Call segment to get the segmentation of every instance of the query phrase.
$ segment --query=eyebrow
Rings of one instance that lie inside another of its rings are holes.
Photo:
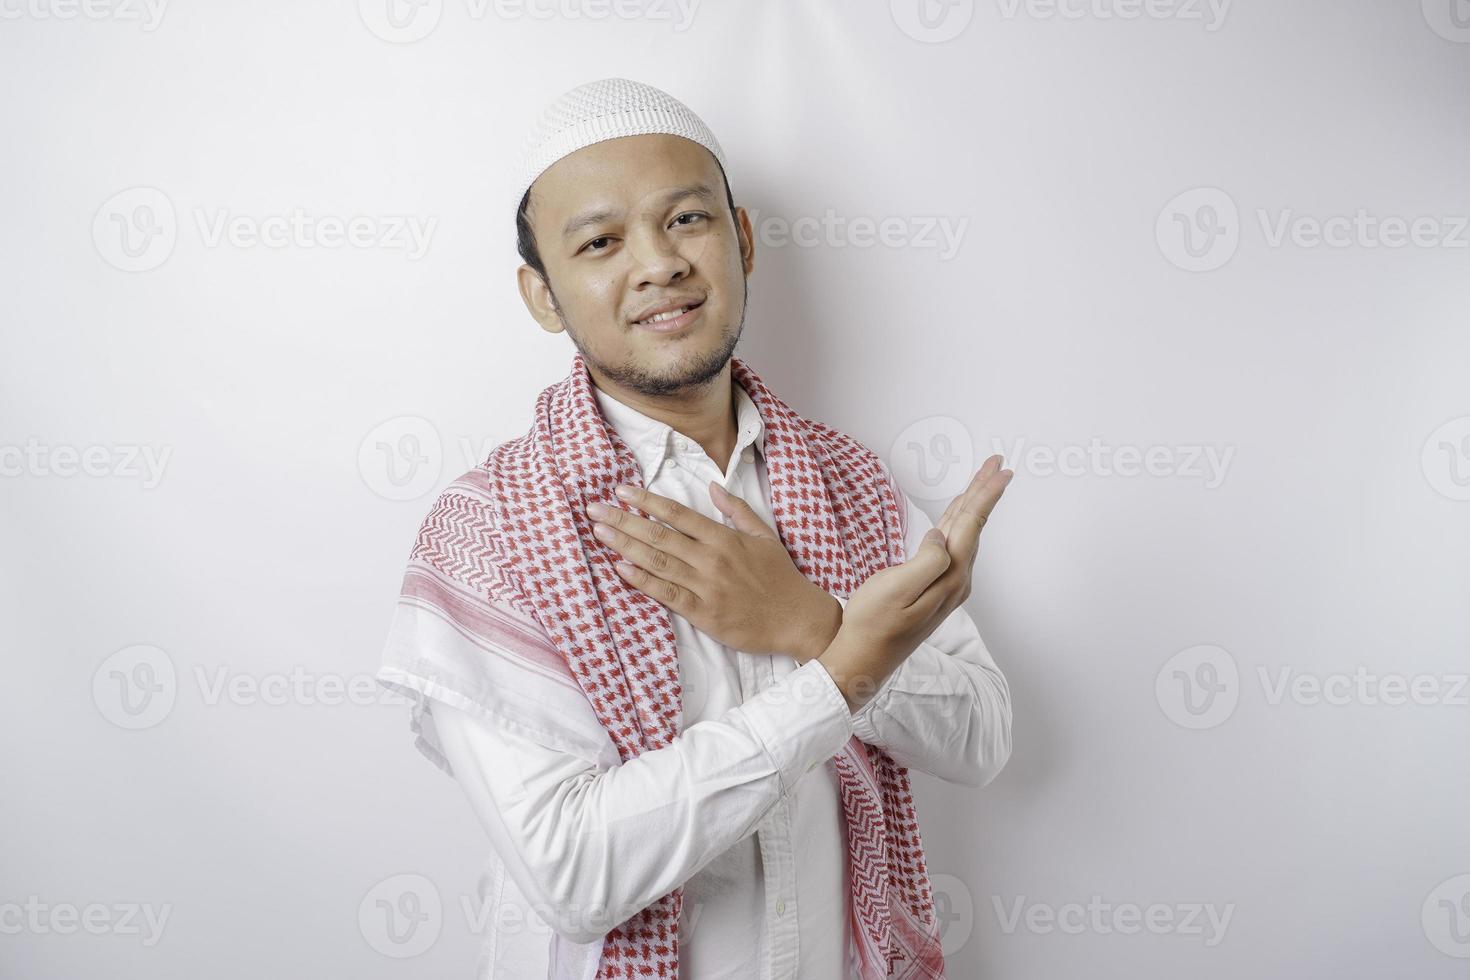
[[[567,222],[562,233],[564,238],[570,237],[582,228],[616,218],[622,213],[611,209],[602,208],[583,212],[574,216]],[[659,205],[666,207],[683,198],[693,196],[699,198],[712,206],[715,199],[713,191],[704,183],[670,189],[658,198]]]

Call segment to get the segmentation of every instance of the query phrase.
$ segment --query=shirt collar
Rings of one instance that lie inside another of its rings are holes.
[[[679,434],[668,424],[652,418],[623,403],[593,384],[592,389],[603,416],[635,454],[645,485],[655,475],[666,457],[677,450],[675,445],[677,440],[683,440],[692,448],[698,448],[694,442]],[[765,430],[759,411],[742,385],[732,381],[736,411],[737,433],[736,454],[751,446],[765,456]],[[729,460],[717,461],[717,466],[722,470]]]

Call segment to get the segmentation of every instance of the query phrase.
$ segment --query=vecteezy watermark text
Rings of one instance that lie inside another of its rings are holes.
[[[892,249],[935,251],[940,261],[951,260],[960,250],[969,221],[969,216],[931,215],[845,216],[828,207],[820,217],[809,215],[788,216],[763,214],[757,209],[747,209],[756,239],[768,247],[827,248],[870,248],[877,246]]]
[[[199,241],[205,248],[367,250],[403,253],[409,261],[418,261],[427,253],[439,220],[436,216],[391,213],[342,215],[313,212],[298,206],[277,213],[245,214],[226,208],[195,207],[190,211]],[[105,262],[125,272],[144,272],[160,267],[172,254],[179,238],[180,222],[172,200],[158,188],[138,186],[121,191],[104,202],[94,216],[92,228],[93,244]]]
[[[474,23],[494,18],[499,22],[534,21],[601,21],[616,20],[671,24],[675,33],[687,31],[692,24],[701,0],[463,0],[463,16]],[[358,0],[359,14],[364,25],[376,36],[391,43],[404,44],[421,40],[436,30],[443,14],[446,0]]]
[[[1002,17],[1008,21],[1023,17],[1036,20],[1110,20],[1129,21],[1142,19],[1157,20],[1200,21],[1206,32],[1215,32],[1222,28],[1233,0],[996,0]]]
[[[1318,672],[1302,671],[1291,665],[1257,666],[1254,673],[1266,707],[1301,706],[1396,708],[1404,706],[1470,708],[1470,673],[1380,672],[1359,663],[1348,670]],[[1197,730],[1216,728],[1232,716],[1240,700],[1244,685],[1238,664],[1230,652],[1216,645],[1202,644],[1179,651],[1164,662],[1155,677],[1155,697],[1163,714],[1180,727]]]
[[[239,671],[222,664],[209,668],[195,664],[191,675],[200,700],[205,706],[266,707],[296,706],[313,707],[404,705],[411,703],[405,696],[379,682],[374,673],[342,674],[309,670],[299,665],[283,671]],[[156,646],[141,644],[120,649],[103,660],[94,672],[92,683],[93,703],[102,716],[119,727],[136,731],[156,726],[171,714],[183,685],[171,656]]]
[[[1268,249],[1395,250],[1407,248],[1458,250],[1470,248],[1470,214],[1383,214],[1364,207],[1336,213],[1308,214],[1291,207],[1271,208],[1259,207],[1253,210],[1261,241]],[[1218,187],[1197,187],[1175,196],[1162,208],[1155,221],[1155,237],[1161,253],[1173,265],[1190,272],[1214,271],[1229,263],[1243,243],[1244,222],[1233,196]]]
[[[1028,933],[1044,935],[1058,932],[1069,935],[1090,934],[1105,935],[1113,933],[1132,935],[1145,931],[1157,935],[1176,935],[1203,938],[1204,947],[1216,947],[1224,938],[1235,909],[1234,902],[1217,907],[1214,903],[1152,903],[1145,905],[1130,902],[1110,903],[1094,893],[1087,903],[1073,902],[1056,905],[1044,902],[1027,902],[1026,896],[1018,896],[1008,903],[999,896],[992,896],[992,902],[1002,932],[1009,935],[1022,928]]]
[[[141,478],[143,489],[153,489],[159,485],[173,450],[171,445],[155,446],[126,444],[77,446],[69,445],[47,445],[32,437],[23,444],[0,444],[0,477],[68,478],[78,476],[134,479]]]
[[[108,20],[124,23],[139,23],[143,32],[154,32],[161,23],[168,0],[0,0],[0,20],[70,21],[80,18],[92,21]]]
[[[147,903],[90,903],[80,906],[73,903],[45,903],[35,894],[28,896],[25,902],[0,902],[0,935],[71,935],[79,931],[94,935],[140,936],[143,947],[153,947],[161,939],[173,907],[172,902],[157,906]]]
[[[498,890],[488,895],[482,878],[480,896],[460,894],[457,902],[446,903],[436,883],[421,873],[399,873],[373,884],[358,904],[359,931],[372,950],[391,958],[411,958],[427,952],[437,941],[451,915],[449,909],[457,910],[468,933],[483,936],[492,930],[496,935],[529,934],[549,938],[555,930],[592,935],[604,934],[626,919],[629,911],[600,904],[560,903],[554,906],[543,902],[508,901]],[[702,912],[702,903],[686,902],[679,924],[681,937],[693,933]]]
[[[1205,489],[1216,489],[1222,484],[1236,449],[1232,444],[1218,448],[1206,445],[1109,446],[1095,436],[1085,446],[1074,444],[1056,448],[1040,445],[1028,446],[1026,438],[1016,438],[1008,447],[1000,439],[992,439],[992,453],[1001,453],[1011,466],[1023,469],[1029,474],[1044,478],[1054,474],[1069,476],[1185,478],[1201,480]]]

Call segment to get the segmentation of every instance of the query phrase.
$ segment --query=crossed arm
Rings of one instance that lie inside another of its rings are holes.
[[[824,663],[812,656],[777,682],[723,715],[691,725],[668,746],[611,767],[543,745],[525,733],[490,725],[485,719],[436,701],[432,709],[447,759],[516,885],[553,928],[574,942],[590,943],[693,875],[716,856],[750,834],[778,801],[855,736],[888,752],[898,763],[952,782],[979,788],[995,777],[1011,754],[1009,687],[962,606],[956,606],[855,712]],[[932,524],[907,498],[906,552],[913,559]],[[835,599],[818,589],[821,600],[804,606],[819,616]]]

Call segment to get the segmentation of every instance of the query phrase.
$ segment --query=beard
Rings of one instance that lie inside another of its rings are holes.
[[[729,362],[743,332],[748,295],[748,280],[744,285],[739,321],[732,327],[728,324],[723,328],[719,345],[712,351],[682,357],[675,363],[658,370],[652,370],[630,358],[616,364],[605,361],[587,348],[563,318],[563,327],[577,349],[588,363],[605,377],[626,389],[651,397],[662,397],[695,391],[711,383],[720,376]]]

